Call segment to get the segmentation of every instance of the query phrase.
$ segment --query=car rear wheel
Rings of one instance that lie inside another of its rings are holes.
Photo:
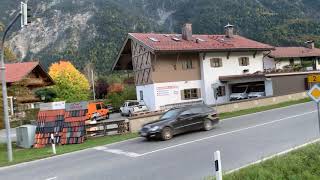
[[[203,126],[204,124],[204,129],[205,131],[209,131],[213,128],[213,124],[212,124],[211,120],[205,120]]]
[[[109,113],[106,115],[106,119],[109,119],[110,118],[110,114]]]
[[[161,136],[162,140],[167,141],[165,140],[170,140],[173,136],[173,132],[171,128],[169,127],[165,127],[162,131]]]

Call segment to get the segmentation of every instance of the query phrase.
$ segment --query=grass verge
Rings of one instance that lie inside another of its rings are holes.
[[[310,98],[307,98],[299,100],[285,102],[277,104],[266,106],[259,107],[255,108],[248,109],[232,112],[223,113],[219,114],[220,119],[225,119],[238,116],[249,114],[253,113],[260,112],[273,109],[284,107],[296,104],[305,103],[311,101],[311,99]]]
[[[285,155],[279,156],[268,160],[258,164],[247,167],[236,172],[224,175],[223,179],[226,180],[279,180],[283,179],[294,180],[316,180],[320,179],[320,143],[315,143],[291,152]]]
[[[16,144],[13,144],[13,153],[14,161],[10,163],[7,162],[6,144],[0,144],[0,167],[5,166],[11,165],[23,162],[31,161],[33,160],[40,159],[53,156],[51,147],[48,147],[40,149],[25,149],[17,147]],[[56,150],[58,155],[67,153],[81,150],[97,146],[109,144],[126,140],[134,138],[138,136],[138,134],[134,133],[127,133],[129,134],[122,135],[108,136],[89,139],[83,143],[81,144],[67,145],[61,146],[57,146]]]

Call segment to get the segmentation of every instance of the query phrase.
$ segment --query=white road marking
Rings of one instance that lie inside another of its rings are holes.
[[[304,113],[280,119],[264,123],[240,129],[227,132],[211,136],[210,136],[203,138],[179,144],[155,150],[141,154],[140,155],[140,156],[144,156],[147,155],[161,151],[162,151],[178,147],[197,142],[202,141],[209,139],[214,138],[225,135],[232,134],[243,131],[250,129],[251,129],[268,125],[272,124],[286,120],[302,116],[313,113],[317,112],[316,111],[312,111],[310,112]]]
[[[262,114],[266,112],[270,112],[280,110],[289,108],[298,106],[305,105],[313,102],[311,102],[311,101],[309,102],[301,103],[287,106],[283,107],[276,108],[262,111],[257,112],[253,113],[246,114],[238,116],[230,117],[231,118],[222,119],[222,121],[235,120],[233,119],[244,117],[253,115]]]
[[[53,177],[45,179],[46,180],[56,180],[58,178],[56,177]]]
[[[95,147],[94,149],[99,151],[103,151],[106,152],[120,155],[124,155],[126,156],[135,158],[141,156],[140,154],[134,152],[130,152],[124,151],[120,149],[112,149],[102,146],[98,146],[100,147]]]
[[[306,146],[312,144],[316,143],[320,141],[320,139],[316,139],[316,140],[311,141],[307,143],[294,147],[295,148],[288,149],[279,153],[275,154],[270,156],[254,162],[232,170],[225,173],[227,174],[232,173],[236,171],[240,171],[239,170],[255,164],[261,163],[262,162],[273,158],[279,156],[286,154],[290,152]]]

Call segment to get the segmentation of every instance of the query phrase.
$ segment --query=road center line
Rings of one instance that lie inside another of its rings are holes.
[[[98,146],[100,147],[96,147],[93,149],[100,151],[102,151],[115,154],[128,156],[129,157],[133,157],[133,158],[141,156],[140,154],[133,152],[127,152],[120,149],[111,149],[104,146]]]
[[[191,141],[190,141],[183,143],[171,146],[170,146],[163,148],[148,152],[141,154],[140,155],[140,156],[144,156],[147,155],[161,151],[162,151],[174,148],[185,145],[197,142],[202,141],[213,138],[221,136],[235,133],[243,131],[250,129],[251,129],[268,125],[276,123],[290,119],[302,116],[309,114],[315,113],[317,111],[310,111],[312,112],[308,112],[292,116],[291,116],[284,118],[268,122],[252,126],[251,126],[244,128],[227,132],[211,136],[210,136],[203,138]]]
[[[47,180],[56,180],[58,178],[56,177],[52,177],[50,178],[45,179]]]

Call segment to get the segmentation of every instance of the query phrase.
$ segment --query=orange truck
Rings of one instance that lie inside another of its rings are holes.
[[[108,107],[107,109],[103,103],[104,102],[88,102],[88,106],[87,104],[88,110],[87,115],[87,119],[93,119],[97,120],[102,119],[109,119],[110,111],[109,113]]]

